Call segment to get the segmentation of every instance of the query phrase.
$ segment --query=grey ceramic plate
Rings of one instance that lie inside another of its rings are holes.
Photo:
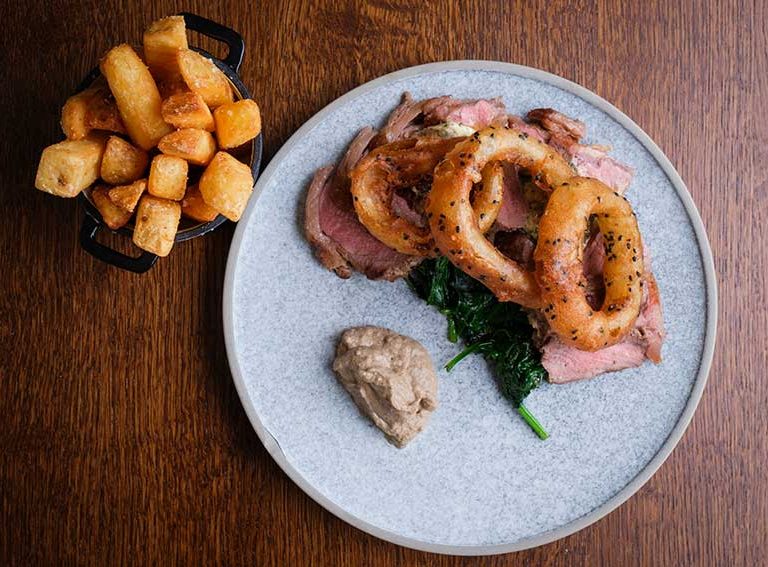
[[[406,69],[362,85],[328,106],[301,127],[273,159],[258,182],[255,197],[237,228],[228,261],[223,307],[227,352],[235,383],[247,413],[262,442],[284,471],[310,496],[340,518],[376,536],[406,546],[442,553],[481,554],[508,552],[547,543],[589,525],[618,506],[644,484],[668,456],[688,425],[705,385],[714,345],[717,301],[711,253],[699,215],[680,177],[663,153],[637,125],[610,104],[580,86],[539,70],[503,63],[458,60]],[[445,339],[445,319],[414,296],[404,283],[371,282],[360,276],[344,282],[320,266],[301,234],[300,219],[306,185],[317,168],[337,160],[355,133],[364,125],[380,125],[407,89],[417,98],[448,94],[469,98],[502,96],[511,111],[522,113],[533,107],[554,107],[587,122],[589,142],[613,145],[615,156],[638,170],[628,194],[636,209],[660,287],[668,334],[663,353],[665,361],[564,386],[542,385],[525,402],[551,433],[549,441],[539,441],[500,395],[482,359],[470,359],[440,378],[440,406],[425,431],[403,451],[395,448],[359,413],[329,367],[338,333],[349,326],[375,323],[421,340],[438,364],[449,359],[458,349]]]

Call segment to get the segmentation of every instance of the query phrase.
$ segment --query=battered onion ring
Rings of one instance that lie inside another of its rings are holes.
[[[456,146],[436,169],[432,187],[427,199],[426,208],[431,230],[438,248],[455,265],[484,284],[502,301],[513,301],[528,307],[537,307],[542,304],[535,276],[523,266],[506,257],[484,236],[470,202],[470,194],[473,184],[481,180],[481,172],[488,163],[495,161],[510,161],[533,176],[540,186],[547,188],[563,183],[574,174],[568,163],[554,150],[546,144],[512,128],[488,127]]]
[[[566,343],[582,350],[594,351],[614,344],[622,340],[633,327],[640,312],[642,301],[643,248],[636,218],[628,201],[597,179],[574,177],[556,188],[551,195],[540,222],[538,243],[534,253],[537,279],[540,285],[544,313],[552,330]],[[583,255],[585,235],[593,214],[603,236],[606,255],[603,276],[606,288],[605,300],[600,310],[595,312],[587,302],[584,291]]]
[[[391,248],[403,254],[422,256],[430,254],[434,251],[434,241],[428,227],[421,227],[393,213],[391,204],[392,194],[395,188],[418,184],[431,176],[436,165],[462,138],[412,138],[378,147],[360,162],[351,173],[351,191],[356,212],[360,221],[373,236]],[[491,227],[500,209],[503,187],[503,171],[492,163],[483,172],[483,184],[476,189],[474,205],[484,233]]]
[[[412,138],[377,147],[362,160],[351,173],[351,191],[356,212],[360,221],[373,236],[391,248],[403,254],[422,256],[429,254],[433,248],[433,240],[428,227],[420,227],[394,213],[391,206],[392,194],[395,188],[414,185],[431,175],[436,165],[462,138]]]

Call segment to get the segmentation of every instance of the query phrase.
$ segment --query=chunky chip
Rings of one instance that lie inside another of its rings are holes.
[[[157,155],[153,159],[150,169],[148,184],[148,191],[151,195],[177,201],[184,196],[186,188],[188,172],[188,163],[183,159],[178,157],[166,155]]]
[[[110,229],[116,230],[126,225],[132,216],[132,213],[115,205],[108,195],[108,187],[103,185],[96,188],[91,191],[91,198],[94,204],[101,215],[104,222]]]
[[[133,212],[140,198],[146,190],[147,186],[147,179],[140,179],[130,184],[109,188],[108,195],[111,201],[117,206],[129,212]]]
[[[149,157],[147,152],[134,146],[122,138],[115,136],[110,136],[106,143],[100,171],[101,178],[108,183],[114,185],[120,185],[130,183],[142,177],[147,167]]]
[[[133,242],[140,248],[160,256],[167,256],[172,249],[181,214],[181,208],[178,202],[171,201],[145,194],[141,199],[136,214],[136,222],[133,234]]]
[[[216,151],[216,143],[211,133],[204,130],[191,128],[185,128],[168,134],[161,139],[158,144],[158,149],[164,154],[182,158],[195,165],[206,165],[210,162]]]
[[[181,79],[178,63],[177,56],[178,49],[188,49],[185,23],[183,16],[171,16],[153,22],[145,31],[143,37],[143,50],[145,59],[152,75],[158,81],[172,82]]]
[[[67,100],[62,109],[61,120],[62,129],[66,137],[71,140],[78,140],[84,138],[93,130],[102,130],[120,133],[127,133],[121,118],[114,99],[106,85],[94,86],[72,96]]]
[[[190,89],[202,96],[208,106],[213,108],[232,101],[233,95],[231,85],[224,74],[211,60],[196,52],[189,49],[182,49],[177,52],[177,58],[180,71],[185,82]]]
[[[214,116],[218,143],[221,148],[235,148],[255,138],[261,131],[261,119],[259,107],[252,99],[244,99],[239,101],[225,104],[215,109]]]
[[[236,221],[240,218],[246,206],[253,189],[253,178],[250,168],[227,153],[219,150],[201,176],[199,183],[199,188],[205,202],[211,207],[231,220]]]
[[[100,137],[89,137],[81,140],[67,140],[50,146],[44,149],[41,156],[35,180],[35,188],[62,197],[74,197],[95,182],[99,178],[100,166],[106,141]]]
[[[191,185],[187,190],[181,202],[181,209],[184,216],[193,220],[201,222],[208,222],[212,221],[218,216],[218,212],[207,204],[205,202],[197,185]]]
[[[102,60],[100,66],[101,72],[106,78],[128,133],[135,144],[145,150],[149,150],[155,146],[162,137],[172,131],[172,127],[163,121],[161,113],[161,99],[155,82],[147,68],[132,48],[125,43],[111,49]]]
[[[203,99],[199,94],[192,92],[185,92],[171,95],[162,102],[162,115],[164,120],[177,128],[195,128],[209,131],[213,131],[215,126],[213,117],[210,110]]]

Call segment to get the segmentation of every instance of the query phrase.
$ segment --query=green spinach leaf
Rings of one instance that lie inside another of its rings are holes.
[[[425,261],[411,271],[407,281],[413,291],[430,305],[435,306],[448,320],[448,337],[451,342],[463,341],[466,347],[445,366],[448,371],[464,358],[472,353],[481,353],[492,367],[497,377],[502,394],[513,403],[522,417],[540,438],[545,439],[549,436],[542,426],[523,404],[523,400],[548,376],[541,363],[540,356],[532,341],[533,330],[524,312],[518,305],[508,302],[499,302],[492,293],[480,283],[453,266],[445,257]]]

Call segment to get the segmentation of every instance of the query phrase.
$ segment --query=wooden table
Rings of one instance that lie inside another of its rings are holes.
[[[764,118],[768,104],[768,10],[764,2],[690,2],[676,9],[673,2],[550,1],[534,7],[525,2],[345,2],[151,2],[130,4],[114,0],[60,5],[34,0],[18,6],[3,5],[1,117],[0,378],[0,563],[15,565],[77,564],[430,565],[758,565],[766,560],[768,505],[768,309],[768,229],[768,129]],[[60,105],[105,49],[121,41],[137,42],[150,20],[183,9],[194,11],[238,29],[249,43],[242,77],[263,108],[266,161],[299,126],[323,106],[361,83],[402,67],[448,59],[473,58],[509,61],[548,70],[588,87],[627,113],[662,147],[686,181],[710,234],[720,285],[719,339],[709,384],[688,433],[659,473],[630,501],[596,525],[553,544],[527,552],[484,559],[453,558],[411,551],[378,540],[343,523],[305,496],[274,464],[249,425],[231,380],[223,345],[221,298],[226,256],[234,226],[182,245],[144,276],[122,272],[91,259],[77,244],[83,211],[79,202],[53,198],[32,189],[40,149],[62,137],[57,125]]]

